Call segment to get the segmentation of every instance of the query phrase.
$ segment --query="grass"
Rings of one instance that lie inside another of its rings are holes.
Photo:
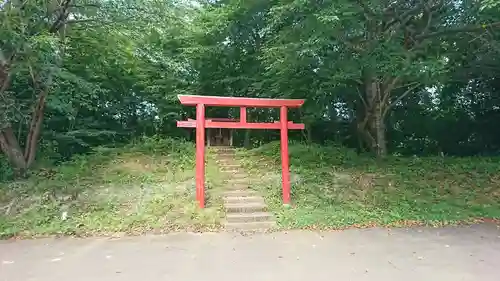
[[[249,172],[255,178],[253,187],[262,191],[281,228],[341,228],[355,226],[428,224],[433,225],[453,224],[487,218],[500,219],[500,189],[499,158],[389,157],[383,160],[375,160],[341,147],[294,144],[290,146],[292,181],[292,208],[284,208],[281,202],[281,176],[279,143],[272,143],[253,150],[238,152]],[[224,180],[214,162],[214,156],[209,149],[207,158],[206,175],[207,196],[205,209],[199,210],[194,195],[194,146],[190,143],[169,139],[143,139],[120,149],[97,148],[92,154],[78,157],[57,167],[41,169],[28,179],[0,184],[0,237],[34,237],[56,235],[78,235],[76,236],[158,233],[182,230],[197,231],[218,230],[223,214],[221,195]]]
[[[194,146],[190,143],[169,139],[143,139],[122,149],[96,149],[91,155],[81,156],[52,169],[41,169],[33,176],[25,180],[0,184],[0,237],[28,237],[54,235],[114,235],[118,233],[137,234],[148,232],[160,233],[181,230],[213,230],[218,228],[222,209],[216,197],[208,196],[212,203],[202,210],[198,208],[194,195]],[[207,168],[207,185],[211,194],[217,184],[217,170]]]
[[[294,144],[290,146],[292,193],[292,208],[285,208],[281,202],[281,176],[279,143],[272,143],[240,154],[244,163],[256,180],[254,186],[263,192],[271,209],[275,212],[279,225],[283,228],[330,228],[363,227],[379,225],[402,226],[419,224],[432,225],[442,225],[476,221],[484,218],[495,219],[500,218],[500,179],[499,168],[500,158],[479,157],[473,158],[434,157],[391,157],[381,160],[376,160],[366,156],[359,156],[353,151],[341,147]]]

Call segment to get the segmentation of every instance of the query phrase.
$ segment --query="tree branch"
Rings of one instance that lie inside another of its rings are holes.
[[[361,92],[357,86],[356,89],[356,90],[360,99],[362,102],[364,107],[367,108],[368,108],[368,104],[367,104],[365,99],[361,93]]]
[[[103,7],[99,4],[87,3],[89,4],[78,5],[74,4],[69,6],[69,7],[76,8],[81,8],[92,7],[99,8]]]
[[[12,63],[15,58],[15,54],[12,54],[9,58],[1,62],[0,67],[0,81],[2,82],[0,86],[0,96],[9,88],[11,80],[11,76],[10,69],[9,69]]]
[[[134,18],[135,17],[131,16],[119,20],[109,21],[100,21],[97,19],[86,19],[70,20],[66,21],[66,24],[71,25],[69,24],[88,23],[99,23],[103,25],[106,25],[118,23],[125,22]],[[96,27],[100,25],[92,25],[92,27]]]
[[[420,2],[413,8],[407,10],[407,11],[400,15],[395,15],[395,18],[387,23],[383,28],[384,30],[388,30],[390,27],[399,22],[401,26],[402,25],[405,25],[407,21],[411,18],[411,15],[416,13],[422,9],[425,5],[425,0],[420,0]]]
[[[375,16],[375,13],[372,11],[370,9],[363,0],[356,0],[357,4],[363,9],[363,13],[365,17],[365,19],[369,20],[370,19],[374,16]]]
[[[356,43],[349,40],[350,39],[345,38],[342,36],[337,36],[339,37],[335,37],[331,38],[334,40],[338,40],[342,43],[346,45],[347,47],[352,49],[353,50],[358,52],[363,51],[363,47],[359,45],[363,44],[361,43],[356,44]],[[352,39],[353,41],[356,39]]]
[[[409,88],[402,94],[392,103],[385,108],[382,114],[382,118],[383,116],[384,118],[389,111],[391,109],[400,101],[409,95],[415,89],[419,86],[420,86],[420,83],[416,82],[414,82],[415,85]],[[408,85],[410,85],[409,83]]]
[[[95,22],[99,20],[97,19],[74,19],[72,20],[67,20],[66,23],[69,24],[85,23],[90,22]]]
[[[422,33],[427,33],[429,30],[431,26],[432,18],[433,20],[433,13],[432,9],[431,9],[427,6],[425,6],[424,9],[424,17],[427,16],[427,21]]]
[[[390,80],[391,81],[386,84],[388,85],[382,85],[386,87],[384,87],[384,94],[382,98],[382,104],[383,106],[386,105],[389,99],[391,93],[394,89],[397,83],[401,80],[402,76],[403,75],[400,75],[396,77]],[[384,82],[383,84],[385,84]]]
[[[58,16],[56,20],[51,26],[49,29],[50,34],[51,33],[54,33],[59,30],[62,25],[63,25],[67,18],[69,13],[70,3],[71,5],[72,0],[64,0],[64,2],[60,5],[61,9]]]
[[[500,22],[497,22],[489,24],[485,24],[478,26],[467,26],[463,27],[451,28],[447,29],[419,35],[415,36],[415,39],[420,40],[429,38],[433,37],[437,37],[459,33],[476,32],[484,30],[488,28],[499,28],[500,26]]]

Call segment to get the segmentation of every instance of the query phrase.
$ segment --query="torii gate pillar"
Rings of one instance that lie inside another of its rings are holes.
[[[205,202],[205,193],[204,189],[205,173],[205,128],[251,129],[280,129],[281,147],[282,177],[282,191],[283,203],[287,205],[290,204],[290,181],[288,143],[288,129],[304,129],[304,124],[298,124],[288,121],[287,115],[289,107],[296,108],[303,105],[304,100],[294,99],[269,99],[230,97],[207,96],[179,95],[178,97],[182,105],[196,106],[196,120],[180,121],[177,122],[177,127],[196,128],[196,198],[199,203],[200,208],[204,208]],[[280,108],[280,121],[272,123],[247,123],[246,107],[255,107],[276,108]],[[240,107],[240,118],[239,122],[219,122],[205,118],[205,106]]]

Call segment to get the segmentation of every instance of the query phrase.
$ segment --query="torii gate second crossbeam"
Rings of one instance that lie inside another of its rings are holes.
[[[205,128],[249,129],[279,129],[281,133],[282,186],[283,204],[290,204],[290,179],[289,166],[288,143],[288,129],[295,129],[304,130],[304,124],[298,124],[288,121],[287,113],[289,108],[297,108],[303,105],[304,100],[300,99],[274,99],[254,98],[232,97],[206,96],[184,95],[179,95],[178,97],[182,105],[196,106],[196,120],[180,121],[177,122],[177,127],[196,128],[196,197],[201,208],[204,208],[205,202],[205,193],[204,189],[205,175]],[[239,122],[219,122],[205,119],[205,108],[210,106],[219,107],[240,107],[240,118]],[[247,122],[247,107],[274,108],[280,108],[280,121],[272,123],[251,123]]]

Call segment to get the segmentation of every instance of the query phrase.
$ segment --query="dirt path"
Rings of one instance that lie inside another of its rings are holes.
[[[494,225],[478,225],[470,227],[435,229],[389,230],[385,229],[351,230],[336,232],[317,232],[299,231],[263,234],[243,235],[231,233],[179,234],[111,239],[100,238],[84,239],[47,239],[11,242],[0,242],[0,281],[18,281],[95,280],[110,281],[163,280],[190,281],[257,280],[261,281],[298,280],[329,281],[333,280],[372,281],[400,280],[411,281],[456,281],[461,280],[496,281],[500,275],[500,230]]]

